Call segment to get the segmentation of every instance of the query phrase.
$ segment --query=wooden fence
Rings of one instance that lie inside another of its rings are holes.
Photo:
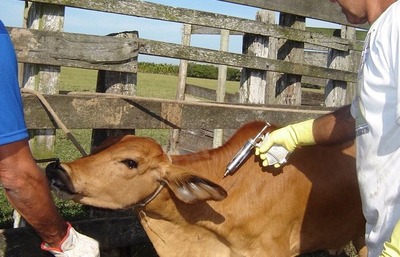
[[[63,66],[136,73],[137,63],[126,61],[140,54],[151,55],[174,58],[198,62],[210,63],[254,70],[297,75],[301,77],[317,78],[348,83],[354,83],[356,79],[356,70],[354,65],[347,70],[341,70],[303,63],[296,63],[285,60],[257,57],[245,54],[238,54],[163,42],[140,38],[136,39],[105,37],[18,28],[11,28],[10,32],[17,51],[18,59],[22,63],[57,66]],[[95,3],[88,1],[34,0],[33,3],[43,3],[62,6],[69,6],[94,10],[184,23],[188,24],[212,27],[242,33],[278,38],[311,44],[335,51],[339,51],[346,55],[359,52],[361,48],[361,42],[339,37],[327,36],[320,34],[273,24],[192,10],[177,8],[139,1],[111,1],[99,1]],[[237,128],[242,123],[255,118],[244,113],[240,117],[232,116],[230,122],[219,123],[209,116],[197,127],[196,123],[191,122],[187,123],[188,128]],[[315,1],[316,11],[308,10],[309,17],[324,19],[328,17],[334,17],[334,21],[346,24],[343,20],[343,15],[339,15],[336,6],[329,3]],[[98,106],[85,103],[87,114],[94,112],[104,117],[98,117],[98,121],[92,127],[112,128],[116,125],[111,123],[105,119],[110,112],[98,112]],[[237,3],[287,12],[287,4],[253,1],[230,1]],[[39,120],[45,119],[42,112],[29,112],[28,128],[46,127],[51,128],[56,126],[47,124],[39,124]],[[185,124],[176,124],[172,121],[154,125],[154,117],[147,116],[145,123],[150,125],[146,128],[172,127],[186,128]],[[295,1],[291,6],[297,7],[287,13],[301,14],[302,8],[296,6],[312,6],[312,1]],[[266,113],[265,117],[269,120],[268,113],[273,108],[277,113],[281,112],[280,107],[265,105],[257,106],[257,110]],[[62,118],[69,116],[68,112],[74,112],[77,107],[70,109],[60,107],[55,103],[54,108],[59,109],[59,113]],[[317,113],[302,107],[296,107],[305,113],[305,116],[314,116],[330,109],[319,108]],[[302,119],[304,116],[291,120],[278,118],[269,121],[283,125]],[[75,125],[67,124],[72,128],[86,128],[90,127],[78,121]],[[227,105],[221,105],[220,108],[239,108],[238,112],[242,107]],[[208,110],[210,105],[199,105],[195,108]],[[73,103],[75,98],[80,100],[82,96],[66,97]],[[182,106],[186,104],[178,101],[169,105]],[[27,105],[27,111],[31,108],[40,109],[40,103],[38,107]]]
[[[42,92],[60,118],[69,129],[105,129],[120,130],[169,128],[174,130],[189,129],[234,129],[251,120],[262,119],[278,125],[285,125],[329,112],[338,106],[349,103],[357,76],[356,72],[358,59],[363,43],[355,38],[355,27],[349,27],[339,7],[327,1],[309,0],[273,1],[251,0],[225,0],[240,9],[244,5],[260,8],[260,17],[250,20],[227,15],[174,7],[136,0],[125,1],[111,0],[82,1],[78,0],[29,0],[27,5],[24,28],[9,28],[19,62],[24,65],[21,74],[21,82],[24,87]],[[229,34],[243,35],[245,50],[243,54],[233,53],[221,46],[221,51],[190,46],[190,40],[183,38],[180,45],[143,38],[134,33],[125,33],[112,36],[96,36],[62,32],[62,24],[64,20],[65,6],[180,23],[188,29],[186,34],[221,34],[221,40],[229,39]],[[223,67],[236,67],[242,69],[242,80],[239,92],[239,103],[228,103],[223,91],[224,77],[220,77],[220,92],[214,92],[217,102],[194,102],[184,101],[184,91],[189,92],[193,87],[186,87],[185,71],[188,61],[218,65],[223,75]],[[176,100],[140,98],[133,95],[140,82],[136,78],[138,54],[181,59],[181,68]],[[99,70],[102,91],[113,94],[78,93],[66,95],[57,94],[60,66]],[[46,137],[60,127],[34,94],[23,93],[23,98],[28,129],[42,131]],[[87,230],[81,225],[83,231],[98,238],[107,249],[135,244],[139,237],[146,238],[132,219],[119,220],[123,225],[115,226],[117,230],[125,226],[132,230],[128,236],[105,229]],[[3,256],[26,256],[17,251],[25,248],[16,240],[27,233],[25,229],[3,232],[0,241]],[[315,106],[301,105],[302,83],[321,85],[326,88],[325,101]],[[342,25],[339,35],[329,35],[305,30],[305,17],[333,22]],[[280,24],[266,20],[271,11],[280,13]],[[261,44],[262,48],[260,52],[254,49]],[[104,233],[111,236],[113,240],[104,237]],[[260,99],[255,103],[252,94]],[[31,256],[45,256],[42,252]],[[14,241],[16,247],[9,247]],[[367,29],[365,25],[357,29]],[[262,54],[266,48],[268,53]]]

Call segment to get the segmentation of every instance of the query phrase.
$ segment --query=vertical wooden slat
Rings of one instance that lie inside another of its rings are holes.
[[[247,103],[264,104],[266,96],[266,81],[267,71],[255,70],[244,68],[242,70],[239,93],[239,102],[243,103]],[[250,34],[245,34],[243,40],[243,53],[260,57],[269,58],[269,42],[270,38],[262,36]],[[275,23],[275,12],[263,10],[258,12],[257,11],[256,20],[261,21],[267,23]]]
[[[185,92],[187,73],[188,65],[188,61],[186,60],[180,60],[179,72],[178,79],[178,83],[176,95],[176,99],[179,100],[184,100],[185,98]],[[168,145],[167,150],[170,153],[177,153],[178,151],[178,146],[180,129],[172,129],[170,133],[169,141]],[[192,26],[188,24],[184,24],[182,30],[182,45],[186,46],[190,46]]]
[[[354,96],[354,91],[355,87],[354,83],[348,83],[343,81],[327,80],[327,83],[325,87],[325,105],[328,107],[339,107],[350,103]],[[328,54],[327,67],[334,69],[343,70],[356,71],[358,67],[356,59],[355,52],[351,50],[345,52],[332,49],[330,49]],[[341,30],[335,31],[335,35],[344,38],[348,39],[355,42],[356,38],[356,32],[355,28],[346,26],[342,26]]]
[[[137,81],[137,73],[128,73],[120,72],[99,70],[98,77],[96,89],[96,92],[115,94],[124,95],[135,95],[136,91]],[[108,130],[98,129],[92,131],[92,148],[97,146],[107,138],[107,137],[128,134],[135,134],[135,129],[115,130]],[[112,34],[108,36],[111,36],[129,38],[135,39],[138,38],[138,31],[131,31],[129,32],[125,32]],[[128,61],[137,63],[137,56]],[[121,110],[116,110],[116,116],[118,111],[123,111]]]
[[[276,85],[279,78],[281,74],[276,72],[271,71],[267,71],[266,76],[266,87],[265,100],[265,104],[274,104],[276,101]],[[279,47],[279,38],[269,37],[268,43],[268,47],[267,58],[273,59],[277,59]],[[275,13],[270,11],[269,13],[268,20],[271,23],[275,23]]]
[[[276,88],[276,99],[275,103],[278,104],[301,105],[301,75],[294,75],[289,73],[285,73],[277,79]],[[276,57],[280,60],[283,60],[298,63],[304,63],[304,43],[291,41],[285,39],[281,39],[279,45],[278,56]],[[280,25],[286,26],[292,28],[305,30],[305,17],[296,16],[284,13],[280,13]]]
[[[227,66],[225,65],[219,65],[218,68],[218,84],[216,92],[216,101],[219,102],[224,102],[225,100],[226,83],[227,75]],[[229,47],[229,38],[230,32],[227,30],[221,30],[220,51],[228,51]],[[223,135],[224,133],[222,129],[215,129],[214,131],[213,142],[213,147],[215,148],[221,146],[223,142]]]
[[[47,4],[33,3],[29,2],[26,6],[24,19],[26,22],[25,27],[33,29],[56,31],[62,31],[64,22],[64,12],[65,8],[63,6]],[[23,73],[22,86],[34,90],[47,94],[54,94],[59,92],[59,83],[60,67],[58,66],[37,65],[31,64],[24,64],[23,69]],[[33,138],[30,141],[30,147],[36,154],[35,158],[45,158],[53,155],[55,138],[55,130],[45,129],[47,130],[38,130],[32,131]]]

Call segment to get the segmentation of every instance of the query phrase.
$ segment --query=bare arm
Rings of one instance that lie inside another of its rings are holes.
[[[339,109],[334,112],[324,115],[316,119],[313,124],[313,133],[316,144],[332,144],[344,142],[355,138],[355,121],[350,112],[350,104]]]
[[[24,140],[13,143],[0,146],[0,181],[4,188],[8,199],[13,206],[33,227],[45,242],[51,245],[59,243],[65,236],[67,229],[67,225],[58,212],[51,196],[47,181],[43,173],[36,164],[31,154],[27,140]]]

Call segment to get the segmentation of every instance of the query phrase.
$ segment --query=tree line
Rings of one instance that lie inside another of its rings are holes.
[[[138,72],[147,73],[159,74],[170,75],[179,75],[179,66],[171,64],[160,64],[145,62],[140,62],[138,65]],[[205,65],[194,63],[189,63],[188,65],[187,76],[189,77],[211,79],[218,79],[218,67],[213,65]],[[241,73],[239,69],[233,68],[228,67],[227,72],[227,81],[240,81]]]

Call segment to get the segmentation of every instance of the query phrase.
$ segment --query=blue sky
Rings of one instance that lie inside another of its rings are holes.
[[[112,33],[123,31],[136,30],[139,32],[139,37],[173,43],[180,43],[182,24],[154,20],[106,13],[89,11],[85,10],[70,8],[66,8],[64,31],[69,32],[99,35],[106,35]],[[258,9],[224,2],[215,0],[203,0],[199,1],[187,0],[148,0],[148,2],[158,3],[173,6],[212,12],[250,19],[254,19]],[[24,1],[16,0],[1,0],[0,7],[0,18],[6,26],[17,27],[22,27],[22,21]],[[219,37],[209,35],[193,35],[191,41],[191,45],[201,47],[215,49],[219,49]],[[241,41],[243,39],[239,36],[231,36],[229,40],[229,51],[237,53],[241,53]],[[167,62],[177,62],[169,59],[145,56],[140,56],[138,61],[145,61],[162,63]],[[312,26],[317,27],[321,26],[326,27],[331,27],[332,25],[327,23],[311,20],[307,20],[307,26]]]

